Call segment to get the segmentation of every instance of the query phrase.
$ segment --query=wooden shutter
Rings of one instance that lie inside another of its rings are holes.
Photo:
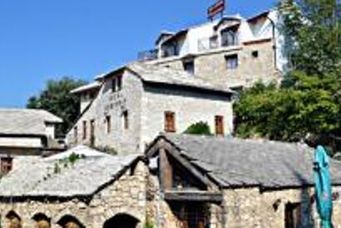
[[[224,117],[222,116],[215,116],[215,123],[216,135],[224,135]]]
[[[176,131],[175,124],[175,114],[176,113],[167,111],[166,113],[165,111],[165,132],[174,132]]]
[[[12,167],[12,163],[13,159],[10,157],[2,157],[1,160],[1,172],[2,174],[6,174],[11,171]]]

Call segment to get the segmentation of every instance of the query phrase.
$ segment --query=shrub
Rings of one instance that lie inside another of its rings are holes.
[[[202,135],[212,135],[210,128],[207,122],[203,122],[201,121],[196,123],[195,123],[189,126],[185,132],[184,132],[185,134]]]

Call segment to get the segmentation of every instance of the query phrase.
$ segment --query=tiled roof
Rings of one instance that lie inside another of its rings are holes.
[[[17,135],[46,135],[45,124],[48,123],[62,123],[62,119],[44,110],[32,109],[0,109],[0,134]]]
[[[186,157],[196,166],[201,167],[208,175],[214,179],[224,187],[253,186],[260,186],[266,188],[296,187],[314,184],[313,173],[313,149],[301,144],[268,141],[250,140],[245,140],[233,138],[182,135],[169,134],[162,136],[180,149],[182,155]],[[341,185],[341,162],[333,160],[331,160],[331,171],[334,184]]]
[[[19,157],[14,160],[14,169],[7,175],[0,179],[0,197],[33,197],[37,196],[44,197],[58,197],[63,198],[77,196],[88,196],[93,194],[101,187],[107,183],[116,179],[118,174],[125,168],[129,166],[138,159],[139,155],[113,156],[96,151],[84,146],[79,146],[61,154],[47,158],[33,157]],[[72,153],[83,155],[73,165],[70,163],[65,167],[62,159],[67,159]],[[60,170],[56,173],[56,165]]]

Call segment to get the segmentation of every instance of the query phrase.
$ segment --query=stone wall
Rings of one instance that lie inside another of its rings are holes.
[[[215,115],[224,116],[224,131],[225,135],[230,135],[233,130],[233,116],[231,99],[229,95],[214,95],[204,92],[194,92],[189,89],[185,89],[155,88],[151,88],[145,87],[145,92],[142,99],[142,127],[141,131],[142,135],[142,139],[144,143],[151,142],[159,133],[164,131],[165,125],[165,112],[170,111],[175,113],[175,123],[176,133],[183,133],[190,125],[200,121],[207,122],[210,127],[212,133],[215,133]]]
[[[5,202],[3,199],[0,203],[1,222],[2,227],[6,227],[6,216],[8,212],[13,211],[20,216],[22,222],[23,228],[30,228],[35,227],[35,221],[31,218],[38,213],[42,213],[51,219],[51,228],[61,227],[57,223],[64,215],[71,215],[78,219],[82,224],[88,228],[102,227],[105,222],[116,215],[122,213],[132,216],[140,221],[138,228],[142,228],[145,222],[146,212],[146,180],[148,173],[147,167],[140,161],[135,168],[127,170],[117,181],[100,191],[92,197],[87,200],[81,200],[77,198],[66,200],[57,200],[51,201],[47,199],[28,200],[19,202],[12,200]]]
[[[277,82],[281,79],[280,75],[275,66],[273,43],[272,40],[265,40],[262,42],[257,42],[231,47],[215,49],[196,55],[194,59],[195,71],[196,76],[200,77],[212,83],[229,87],[235,87],[242,86],[249,87],[259,80],[267,83],[273,81]],[[154,64],[168,66],[177,69],[183,70],[182,58],[176,58],[172,58],[164,59],[153,62],[150,63]],[[233,55],[238,54],[238,69],[227,69],[226,64],[225,56]],[[258,57],[253,57],[252,52],[258,51]]]
[[[135,76],[125,71],[122,78],[122,91],[112,92],[112,81],[113,77],[107,78],[98,95],[91,106],[77,122],[72,130],[68,133],[67,138],[68,144],[71,145],[81,144],[90,145],[90,121],[95,119],[95,147],[109,147],[114,149],[121,154],[135,153],[137,151],[141,151],[140,146],[140,122],[142,87],[142,82]],[[128,129],[123,128],[123,112],[128,111]],[[85,120],[87,124],[87,136],[84,140],[83,133],[83,123]],[[111,129],[109,133],[107,130],[107,126],[106,117],[110,115]],[[75,126],[77,126],[77,141],[75,138]]]
[[[175,112],[177,132],[181,133],[187,129],[191,124],[201,121],[207,122],[210,126],[213,134],[215,130],[214,115],[220,115],[224,117],[224,125],[225,135],[229,135],[233,129],[233,121],[232,105],[230,95],[204,92],[198,91],[193,91],[187,88],[183,89],[171,88],[166,85],[159,88],[151,87],[142,84],[142,80],[127,71],[123,75],[122,91],[113,93],[111,90],[111,83],[112,79],[107,79],[91,106],[77,122],[73,129],[67,134],[67,141],[70,146],[81,144],[90,145],[90,121],[95,120],[95,145],[100,150],[104,147],[109,147],[113,148],[120,154],[126,154],[139,152],[143,153],[145,146],[153,140],[160,132],[164,132],[165,121],[164,114],[167,111]],[[128,129],[124,129],[123,124],[123,112],[128,111]],[[111,120],[111,130],[109,134],[107,131],[107,127],[106,116],[110,116]],[[83,122],[86,121],[87,131],[87,136],[84,140],[83,133]],[[77,134],[75,134],[75,129],[77,129]],[[77,140],[75,139],[75,135],[77,135]]]
[[[285,205],[288,203],[302,203],[302,212],[301,210],[303,227],[319,227],[319,219],[316,211],[316,207],[315,203],[310,203],[314,192],[314,188],[300,189],[293,189],[273,191],[269,191],[261,193],[258,188],[243,188],[245,189],[225,190],[224,193],[224,210],[226,225],[226,227],[234,228],[251,227],[274,228],[272,227],[281,228],[285,228]],[[339,198],[338,200],[334,201],[334,213],[333,222],[336,227],[341,224],[341,202]],[[341,188],[334,188],[334,192],[338,192],[341,193]]]

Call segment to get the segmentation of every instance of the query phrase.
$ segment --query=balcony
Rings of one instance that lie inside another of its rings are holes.
[[[141,61],[149,61],[158,59],[158,51],[157,49],[153,49],[151,50],[143,51],[139,53],[138,54],[138,60]]]

